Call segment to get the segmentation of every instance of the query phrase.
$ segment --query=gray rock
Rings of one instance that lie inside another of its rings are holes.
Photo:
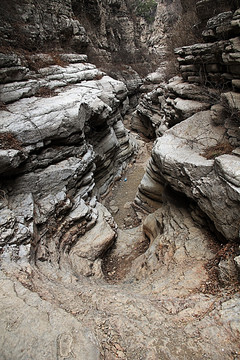
[[[214,127],[211,122],[210,111],[198,113],[172,128],[163,137],[158,139],[155,144],[152,155],[155,164],[158,168],[159,180],[163,187],[165,182],[170,184],[174,189],[185,194],[196,201],[201,209],[205,212],[214,223],[217,229],[228,239],[237,239],[239,230],[236,219],[239,218],[238,206],[239,200],[238,176],[239,162],[237,157],[232,155],[224,155],[217,157],[215,161],[206,159],[201,155],[205,149],[218,143],[223,141],[225,129],[222,127]],[[145,186],[142,182],[139,191],[149,197],[149,189],[159,197],[159,184],[157,188],[155,182],[156,172],[153,172],[149,166],[147,172],[148,179]],[[228,164],[233,164],[233,167]]]
[[[3,150],[0,149],[0,173],[8,173],[17,168],[26,158],[22,152],[18,150],[13,149]]]
[[[197,85],[193,84],[189,84],[188,82],[184,82],[182,78],[178,77],[173,80],[175,81],[171,81],[166,85],[166,89],[173,93],[178,97],[185,99],[193,100],[203,102],[209,102],[209,98],[214,97],[215,93],[216,92],[212,89],[207,89]]]
[[[15,54],[10,54],[0,53],[0,66],[1,68],[8,67],[20,66],[21,65],[21,61],[19,57]]]
[[[14,66],[6,68],[1,68],[0,71],[0,81],[1,83],[5,83],[9,82],[25,80],[28,78],[28,74],[29,70],[25,67],[19,66],[12,67]]]
[[[87,55],[83,54],[60,54],[60,58],[64,61],[68,62],[69,63],[74,63],[87,62]]]
[[[234,185],[239,188],[240,186],[240,168],[239,159],[237,156],[229,155],[225,154],[218,157],[217,158],[215,162],[216,170],[220,176],[228,182],[232,183]]]
[[[240,305],[240,300],[238,295],[236,295],[231,299],[229,300],[224,302],[222,305],[221,316],[224,323],[229,322],[231,326],[232,329],[240,331],[240,321],[239,317]]]
[[[73,356],[81,360],[89,359],[93,360],[100,359],[99,351],[94,339],[94,335],[85,327],[69,313],[42,299],[36,294],[25,288],[19,283],[12,281],[1,273],[1,284],[0,305],[2,317],[0,322],[1,334],[0,338],[1,356],[5,359],[15,358],[13,359],[33,358],[37,360],[42,360],[49,356],[52,359],[65,359]],[[9,301],[11,304],[11,311],[9,311]]]
[[[197,112],[202,111],[209,109],[210,106],[211,105],[207,103],[190,100],[185,100],[178,98],[176,98],[174,102],[175,102],[175,105],[174,105],[177,115],[183,120],[189,117]]]
[[[111,227],[106,220],[109,217],[111,217],[110,213],[105,209],[99,205],[97,207],[99,215],[96,225],[84,235],[78,238],[78,242],[72,248],[69,254],[69,258],[71,262],[73,269],[76,274],[83,274],[83,269],[81,263],[81,258],[86,259],[90,261],[94,261],[106,252],[113,243],[115,239],[115,231]],[[88,262],[83,262],[88,266],[91,264]],[[84,272],[85,274],[87,270],[85,268]],[[83,266],[86,267],[86,265]]]
[[[222,101],[225,102],[225,106],[230,116],[233,115],[234,115],[234,111],[239,111],[240,109],[240,94],[235,92],[226,92],[221,95]]]
[[[223,125],[225,121],[226,115],[226,109],[220,104],[216,104],[211,107],[211,117],[213,122],[217,125]]]
[[[225,284],[230,284],[238,281],[238,274],[236,266],[233,259],[232,258],[228,258],[226,259],[221,259],[218,265],[219,271],[219,277],[221,281]]]
[[[112,214],[116,214],[119,210],[120,209],[116,206],[112,205],[111,207],[110,205],[110,211]]]

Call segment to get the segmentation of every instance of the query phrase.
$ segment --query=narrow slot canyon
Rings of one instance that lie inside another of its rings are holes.
[[[7,360],[223,360],[240,360],[240,292],[240,71],[240,0],[49,0],[43,3],[35,1],[3,0],[3,10],[0,16],[0,333],[0,360]]]

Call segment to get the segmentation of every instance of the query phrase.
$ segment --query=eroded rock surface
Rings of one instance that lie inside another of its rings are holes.
[[[119,176],[136,149],[136,144],[123,125],[122,117],[127,110],[128,99],[126,86],[121,82],[108,77],[93,65],[86,63],[86,56],[66,54],[61,56],[71,64],[65,67],[54,65],[42,68],[35,72],[30,72],[26,80],[16,83],[14,76],[11,81],[1,86],[1,96],[6,105],[1,112],[0,136],[1,146],[1,245],[8,253],[16,251],[20,258],[19,248],[25,248],[27,254],[31,243],[35,249],[32,254],[42,261],[60,261],[58,248],[69,252],[73,243],[78,242],[78,238],[97,223],[104,227],[104,219],[98,220],[97,197],[106,192],[110,184]],[[96,260],[110,246],[115,235],[113,229],[108,241],[102,232],[102,241],[96,238],[96,242],[100,241],[102,249],[98,250],[95,257],[87,260]],[[3,65],[11,66],[17,61],[22,62],[23,58],[10,57],[7,63],[3,55]],[[42,58],[49,56],[42,54]],[[111,226],[115,229],[113,222]]]
[[[1,279],[3,286],[1,308],[4,315],[9,316],[9,301],[17,307],[7,322],[3,320],[1,336],[3,341],[8,333],[8,342],[11,346],[11,355],[18,359],[19,349],[26,334],[25,323],[34,319],[32,333],[34,333],[36,320],[40,322],[40,331],[45,328],[50,330],[44,334],[42,343],[35,342],[39,350],[36,354],[36,347],[31,347],[31,353],[37,359],[42,359],[47,349],[54,359],[74,356],[101,359],[170,359],[174,357],[181,359],[201,359],[205,357],[218,360],[224,352],[224,358],[229,360],[238,355],[239,347],[238,333],[239,313],[239,294],[231,295],[237,290],[228,283],[227,293],[214,275],[217,263],[225,256],[224,252],[219,252],[220,246],[209,232],[195,225],[187,208],[165,205],[144,222],[144,233],[148,234],[150,242],[148,250],[136,258],[131,272],[124,277],[118,276],[125,273],[121,267],[121,257],[126,259],[133,254],[132,249],[137,249],[142,241],[142,229],[129,229],[126,233],[122,231],[111,259],[120,259],[108,267],[109,271],[115,267],[115,273],[108,284],[104,279],[88,278],[64,269],[57,269],[54,265],[34,266],[27,264],[14,264],[3,260],[2,267],[5,274]],[[19,338],[19,344],[15,342],[16,328],[24,331]],[[8,359],[10,349],[6,349],[4,354]],[[22,354],[30,354],[25,346]],[[32,344],[32,335],[26,344]],[[78,356],[80,345],[82,353]]]
[[[239,113],[238,72],[239,40],[238,11],[220,14],[208,20],[207,29],[213,32],[211,42],[183,47],[176,50],[182,78],[176,77],[170,80],[168,84],[159,86],[149,94],[145,95],[137,108],[137,112],[133,118],[133,126],[149,136],[147,124],[151,125],[152,135],[162,136],[157,139],[153,148],[152,158],[140,185],[136,200],[138,204],[148,205],[156,207],[156,201],[160,202],[164,201],[164,189],[168,186],[194,200],[199,207],[212,221],[217,229],[228,240],[239,240],[239,184],[238,180],[239,168],[239,158],[238,154],[239,140]],[[218,84],[218,88],[214,88],[213,84]],[[223,33],[226,38],[222,41]]]
[[[132,93],[142,82],[137,76],[128,77],[127,85],[108,76],[87,61],[86,55],[58,54],[58,66],[52,54],[33,54],[29,63],[24,55],[0,55],[1,68],[0,173],[0,201],[1,289],[0,354],[3,359],[104,359],[148,360],[171,359],[237,359],[240,351],[239,336],[239,248],[236,241],[239,236],[239,148],[238,39],[238,12],[228,12],[209,20],[205,37],[209,43],[196,45],[178,50],[183,78],[174,78],[167,86],[158,84],[161,79],[158,72],[149,76],[151,92],[143,96],[132,121],[136,129],[149,137],[160,136],[155,142],[151,159],[141,183],[136,201],[138,205],[156,211],[148,216],[142,214],[138,219],[145,218],[142,226],[134,227],[131,217],[126,175],[120,203],[124,205],[122,210],[112,198],[108,205],[112,212],[125,212],[124,227],[119,230],[111,215],[99,201],[121,175],[138,146],[122,123],[129,106],[128,92]],[[63,26],[67,33],[70,46],[85,46],[79,22],[72,19],[70,2],[66,2],[67,11],[61,24],[58,19],[45,19],[45,28],[38,31],[40,41],[45,42],[49,26],[54,27],[53,37],[60,45]],[[232,87],[223,93],[199,83],[202,59],[207,64],[203,79],[223,79],[224,86],[231,80]],[[32,45],[36,31],[30,25],[40,11],[30,15],[28,3],[24,3]],[[101,24],[100,9],[106,9],[90,1],[87,5],[95,13],[94,22]],[[116,1],[107,1],[114,14],[126,3]],[[133,39],[134,28],[128,28],[124,40]],[[106,23],[102,22],[101,42],[106,36]],[[106,41],[101,44],[104,56],[109,45]],[[121,24],[129,24],[129,20],[122,15]],[[120,29],[110,36],[121,36]],[[54,2],[50,1],[47,7],[48,12]],[[158,13],[158,22],[165,18]],[[221,41],[221,35],[230,38]],[[143,36],[155,35],[145,32]],[[35,69],[40,61],[42,66]]]

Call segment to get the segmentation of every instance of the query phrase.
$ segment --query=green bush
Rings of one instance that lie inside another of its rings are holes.
[[[137,16],[141,16],[142,17],[149,23],[153,22],[154,21],[154,17],[157,7],[157,2],[154,0],[136,0],[135,5],[135,11]]]

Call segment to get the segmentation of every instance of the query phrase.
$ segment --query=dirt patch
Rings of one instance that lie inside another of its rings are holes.
[[[104,256],[102,267],[103,272],[106,280],[110,283],[116,283],[124,279],[128,272],[130,271],[133,261],[147,250],[149,246],[149,241],[143,234],[141,225],[139,227],[132,229],[119,230],[118,235],[118,239],[113,248],[110,249]]]
[[[139,139],[139,150],[136,157],[128,166],[125,172],[120,179],[114,185],[108,195],[103,201],[103,203],[111,213],[118,226],[118,237],[114,246],[104,256],[102,264],[102,270],[105,276],[105,279],[110,283],[116,283],[124,279],[127,273],[130,271],[133,261],[147,250],[149,246],[149,240],[144,236],[141,224],[147,213],[143,210],[137,207],[134,201],[138,187],[145,172],[146,166],[151,153],[152,143]]]
[[[140,225],[143,219],[146,215],[143,210],[137,208],[134,201],[138,187],[140,183],[145,172],[147,163],[150,156],[152,147],[152,143],[147,143],[139,139],[139,142],[141,147],[138,153],[136,158],[128,166],[126,170],[122,176],[120,180],[115,183],[108,195],[103,201],[103,203],[111,213],[119,228],[122,229],[132,228]]]

